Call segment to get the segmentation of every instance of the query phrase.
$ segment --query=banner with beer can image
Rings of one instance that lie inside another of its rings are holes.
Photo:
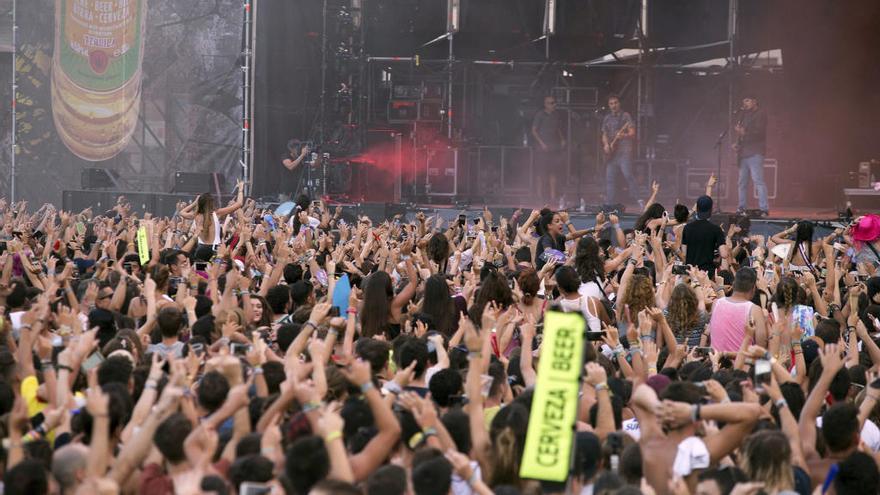
[[[226,0],[18,0],[19,47],[17,53],[17,188],[22,199],[58,203],[62,189],[78,189],[81,170],[91,167],[112,169],[124,176],[142,178],[146,185],[134,185],[135,190],[166,192],[162,179],[174,171],[220,172],[234,177],[240,151],[242,2]]]

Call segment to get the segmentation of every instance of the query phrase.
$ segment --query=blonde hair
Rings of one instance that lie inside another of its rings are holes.
[[[630,311],[634,318],[642,310],[648,308],[652,308],[656,306],[654,288],[650,278],[644,275],[639,274],[633,276],[630,282],[624,297],[624,303],[629,305]]]
[[[787,438],[782,432],[773,430],[763,430],[749,436],[743,444],[741,462],[741,467],[751,480],[764,483],[766,493],[773,494],[785,490],[792,490],[794,486],[793,470],[791,468],[791,449]]]

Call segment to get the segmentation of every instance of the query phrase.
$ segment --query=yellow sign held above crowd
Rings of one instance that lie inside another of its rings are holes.
[[[139,261],[141,265],[146,265],[149,261],[150,257],[149,252],[149,246],[146,226],[141,226],[137,232],[137,249],[139,257]]]
[[[583,362],[583,351],[585,322],[580,314],[548,311],[545,316],[544,335],[525,447],[519,475],[524,478],[561,482],[568,478],[578,403],[579,379]]]

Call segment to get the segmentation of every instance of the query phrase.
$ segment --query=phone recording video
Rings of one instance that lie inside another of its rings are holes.
[[[756,391],[763,393],[765,386],[770,384],[771,380],[771,373],[772,367],[770,361],[765,359],[756,359],[754,369],[755,377],[754,382]]]

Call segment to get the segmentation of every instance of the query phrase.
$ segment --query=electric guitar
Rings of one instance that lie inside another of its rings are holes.
[[[614,154],[618,141],[624,137],[624,133],[631,127],[631,122],[626,122],[622,128],[617,132],[611,142],[609,143],[608,148],[609,148],[606,154],[606,158],[608,158]]]
[[[744,133],[742,134],[737,133],[736,138],[731,147],[735,151],[737,158],[737,162],[739,159],[743,144],[744,137]],[[744,113],[741,108],[738,112],[739,116],[734,128],[743,126],[744,120]]]

